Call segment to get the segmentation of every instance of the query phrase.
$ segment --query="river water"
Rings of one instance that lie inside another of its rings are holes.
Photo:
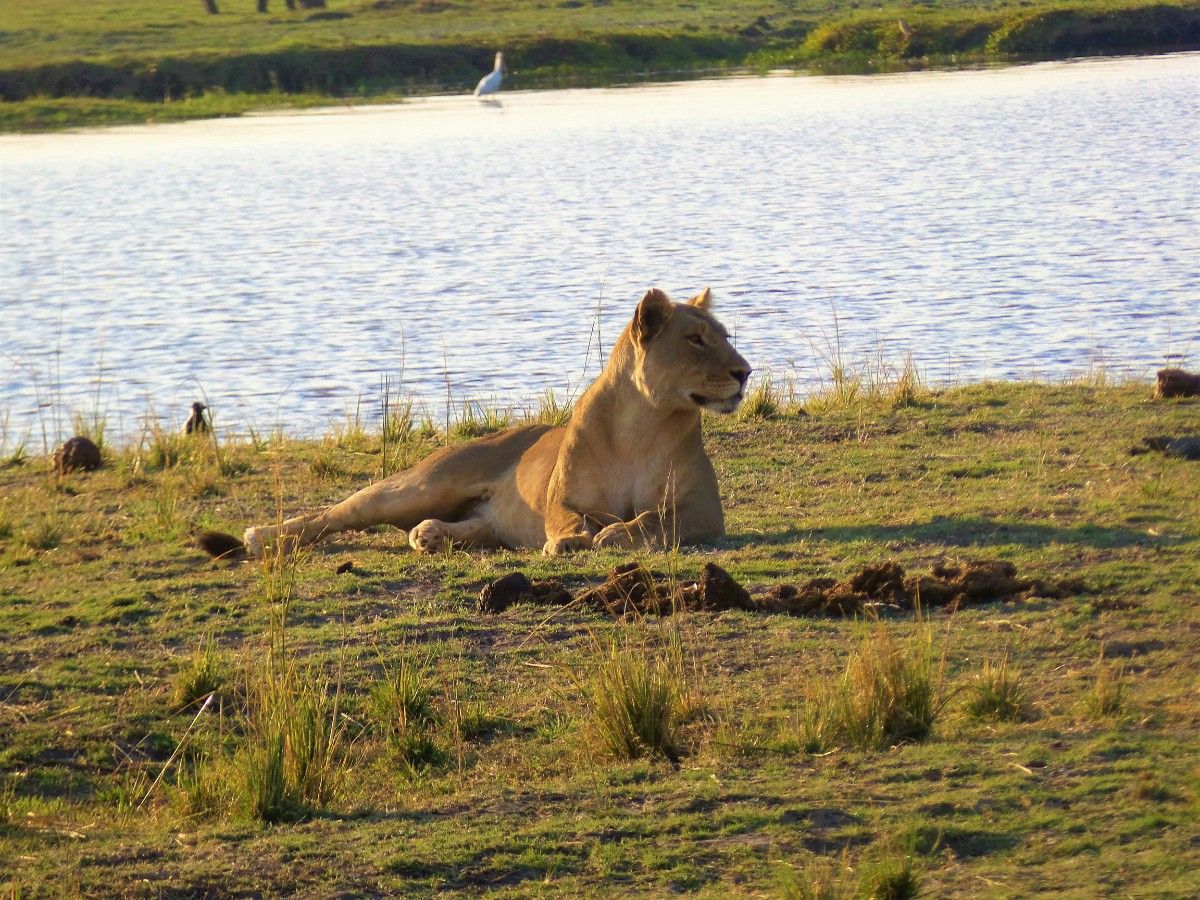
[[[193,398],[207,396],[220,425],[319,434],[360,406],[364,420],[377,415],[382,375],[440,420],[447,400],[521,407],[550,389],[570,395],[592,374],[643,291],[655,284],[681,298],[709,284],[742,352],[758,370],[809,388],[821,381],[838,346],[848,364],[911,357],[931,385],[989,378],[1064,378],[1099,368],[1121,375],[1148,376],[1160,365],[1200,363],[1200,54],[862,77],[771,76],[628,88],[504,94],[497,106],[455,96],[399,105],[0,139],[0,418],[8,444],[68,430],[71,411],[107,416],[110,434],[135,435],[148,413],[181,423]]]

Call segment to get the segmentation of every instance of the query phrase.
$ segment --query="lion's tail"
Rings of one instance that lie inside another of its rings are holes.
[[[198,533],[195,537],[196,545],[215,559],[228,561],[241,560],[247,558],[247,550],[243,541],[229,534],[210,530]]]

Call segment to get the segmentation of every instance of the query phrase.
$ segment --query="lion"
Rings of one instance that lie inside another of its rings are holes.
[[[660,548],[708,541],[724,535],[724,519],[715,473],[701,440],[701,410],[732,414],[741,403],[752,368],[730,343],[727,331],[710,312],[711,292],[707,288],[685,303],[674,302],[660,289],[647,290],[614,347],[607,366],[579,399],[566,425],[527,424],[437,451],[411,468],[366,487],[336,505],[274,525],[248,527],[238,549],[242,555],[261,557],[269,546],[310,544],[337,532],[387,524],[406,530],[411,548],[426,553],[443,549],[540,548],[549,556],[596,548]]]

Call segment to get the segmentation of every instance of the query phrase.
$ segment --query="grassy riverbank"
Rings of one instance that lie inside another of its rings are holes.
[[[1191,894],[1200,858],[1194,827],[1200,808],[1200,695],[1194,663],[1200,644],[1200,463],[1128,450],[1144,437],[1196,431],[1198,401],[1151,401],[1149,386],[991,384],[928,392],[904,382],[871,392],[832,391],[795,410],[760,396],[755,417],[705,420],[731,532],[716,548],[638,556],[652,568],[686,581],[712,560],[757,592],[892,559],[914,572],[941,558],[1006,559],[1028,578],[1080,580],[1069,592],[932,612],[924,625],[910,613],[885,613],[881,625],[736,611],[617,623],[588,610],[518,606],[493,617],[475,612],[475,597],[486,582],[516,569],[576,586],[598,580],[626,555],[605,553],[550,560],[523,551],[417,557],[391,529],[350,536],[274,564],[213,564],[187,544],[193,527],[230,529],[338,498],[448,439],[399,419],[385,440],[350,423],[323,442],[192,440],[151,433],[139,448],[109,449],[101,472],[53,478],[47,461],[5,449],[0,483],[0,868],[13,895],[431,894],[442,891],[599,896],[680,891],[801,896],[814,880],[833,885],[831,897],[917,881],[928,895]],[[829,723],[818,696],[846,697],[820,683],[861,655],[846,684],[865,691],[861,666],[888,653],[897,641],[902,681],[932,701],[931,731],[864,744]],[[602,740],[620,678],[648,664],[666,688],[673,764],[659,753],[624,760]],[[313,725],[272,754],[273,713]],[[460,433],[488,426],[477,416]]]
[[[550,6],[519,0],[501,9],[480,1],[328,0],[325,9],[289,9],[276,0],[260,15],[251,0],[217,0],[219,15],[207,15],[199,0],[131,0],[86,4],[55,0],[32,4],[0,0],[0,129],[33,130],[79,125],[237,114],[246,109],[291,106],[293,95],[318,95],[331,101],[469,89],[499,48],[506,50],[513,89],[607,83],[738,69],[763,70],[783,66],[822,71],[873,71],[1092,55],[1167,51],[1200,48],[1200,4],[1114,0],[986,5],[955,0],[863,10],[856,4],[824,4],[815,0],[679,4],[628,0],[570,0]]]

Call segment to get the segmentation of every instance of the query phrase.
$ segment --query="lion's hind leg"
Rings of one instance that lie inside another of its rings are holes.
[[[410,530],[408,537],[409,543],[413,550],[423,553],[433,553],[452,547],[491,548],[499,546],[499,541],[494,528],[489,520],[480,514],[460,521],[448,522],[436,519],[426,519]]]
[[[332,530],[323,512],[295,516],[278,525],[268,526],[255,526],[247,528],[242,536],[247,555],[257,558],[263,557],[268,547],[280,545],[295,547],[307,545],[318,541]]]
[[[410,470],[398,478],[386,479],[363,488],[341,502],[320,511],[296,516],[276,525],[255,526],[246,530],[243,541],[250,556],[261,557],[266,548],[281,543],[296,546],[309,545],[338,532],[364,529],[379,525],[391,525],[407,530],[417,523],[436,515],[453,516],[456,509],[470,504],[471,494],[442,490],[433,490],[419,479],[418,474]]]

